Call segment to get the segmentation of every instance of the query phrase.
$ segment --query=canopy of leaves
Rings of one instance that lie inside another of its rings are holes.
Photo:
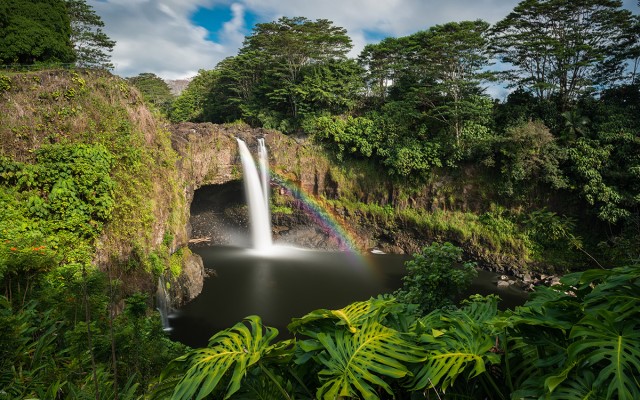
[[[128,82],[139,90],[147,101],[166,113],[170,111],[171,104],[174,98],[168,85],[163,79],[152,73],[140,73],[138,76],[127,78]]]
[[[70,22],[66,7],[65,0],[4,0],[0,5],[0,64],[12,64],[27,65],[39,62],[46,63],[69,63],[74,61],[75,57],[70,39],[71,33]]]
[[[622,2],[618,0],[590,0],[586,1],[552,0],[524,0],[518,4],[510,14],[493,27],[492,46],[503,62],[511,64],[514,68],[507,75],[509,81],[515,86],[524,88],[533,92],[538,98],[549,99],[556,95],[564,109],[581,94],[595,90],[595,85],[604,75],[609,82],[616,80],[623,65],[619,54],[627,50],[625,37],[631,24],[631,15],[629,11],[622,9]],[[601,74],[604,69],[609,74]]]

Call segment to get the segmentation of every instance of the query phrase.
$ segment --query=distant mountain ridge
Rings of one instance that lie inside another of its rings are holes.
[[[193,78],[188,78],[186,79],[180,79],[174,80],[164,79],[165,83],[169,86],[170,90],[173,95],[178,96],[184,91]]]

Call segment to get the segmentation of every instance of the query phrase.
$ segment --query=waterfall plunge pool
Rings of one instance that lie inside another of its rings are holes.
[[[249,315],[259,315],[265,325],[276,327],[284,338],[288,333],[286,327],[292,320],[318,308],[338,309],[356,301],[366,300],[379,294],[390,293],[402,286],[402,277],[405,273],[404,263],[412,257],[405,255],[379,254],[360,255],[346,252],[318,251],[275,246],[275,251],[268,253],[240,247],[224,246],[214,246],[194,249],[203,259],[205,268],[216,272],[205,280],[202,293],[169,318],[171,338],[193,347],[204,347],[214,333],[231,327]],[[486,295],[492,293],[498,294],[502,299],[501,308],[513,307],[524,302],[526,294],[514,288],[497,288],[495,283],[499,275],[486,271],[478,271],[478,276],[465,296],[475,293]]]
[[[243,168],[244,194],[249,210],[249,224],[252,248],[225,246],[200,247],[192,250],[202,257],[205,268],[216,272],[205,280],[202,293],[169,318],[169,322],[172,338],[193,347],[206,347],[209,338],[218,331],[232,327],[248,315],[259,315],[265,325],[277,328],[282,336],[289,334],[286,328],[293,318],[300,317],[316,309],[340,309],[353,302],[367,300],[380,294],[391,293],[401,286],[405,270],[404,264],[411,256],[375,254],[360,255],[352,252],[336,252],[272,246],[269,203],[268,156],[264,138],[258,138],[258,163],[254,161],[245,142],[237,139]],[[477,278],[466,295],[498,293],[503,300],[501,307],[511,307],[524,301],[525,293],[512,288],[498,289],[496,285],[497,275],[480,270]],[[214,197],[214,204],[224,204],[229,202]],[[192,205],[192,211],[199,208]]]

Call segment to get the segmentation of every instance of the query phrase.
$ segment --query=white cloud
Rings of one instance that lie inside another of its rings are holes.
[[[333,21],[335,25],[346,28],[355,46],[349,56],[356,57],[367,43],[368,35],[377,34],[382,37],[407,35],[434,25],[454,21],[482,19],[494,23],[503,18],[518,4],[518,0],[301,0],[88,0],[105,23],[105,31],[116,43],[112,59],[117,68],[114,72],[122,76],[131,76],[143,72],[152,72],[164,78],[173,79],[194,76],[199,69],[211,69],[224,58],[236,54],[250,28],[245,26],[245,17],[250,13],[257,16],[259,21],[266,22],[275,20],[282,16],[302,16],[313,20],[322,18]],[[188,18],[200,7],[212,8],[221,6],[230,7],[232,17],[213,32],[218,38],[216,43],[208,40],[209,31],[196,25]],[[637,11],[636,0],[624,0],[627,7]]]
[[[105,31],[116,43],[112,56],[112,61],[115,66],[115,73],[122,76],[133,76],[143,72],[150,72],[167,79],[176,79],[194,76],[200,68],[210,69],[225,57],[235,54],[243,39],[243,35],[238,33],[237,27],[243,25],[242,5],[234,6],[234,19],[226,24],[220,35],[220,44],[206,40],[209,33],[206,29],[195,25],[188,18],[199,7],[211,7],[213,3],[207,0],[172,1],[130,0],[110,0],[99,2],[95,1],[91,4],[105,23]]]

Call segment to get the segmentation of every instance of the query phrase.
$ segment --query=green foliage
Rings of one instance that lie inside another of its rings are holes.
[[[356,110],[360,100],[360,92],[363,85],[363,69],[353,60],[329,60],[320,65],[312,65],[302,70],[302,81],[297,90],[301,103],[299,107],[299,113],[304,114],[303,118],[309,115],[329,113],[333,115],[348,114]]]
[[[404,335],[375,321],[367,319],[358,328],[355,333],[343,330],[333,333],[318,333],[316,339],[323,349],[315,358],[324,367],[318,373],[322,384],[316,392],[317,398],[335,398],[345,396],[351,397],[357,395],[367,399],[376,397],[377,387],[382,387],[388,394],[393,394],[390,385],[384,381],[385,376],[396,379],[406,377],[410,373],[403,363],[420,361],[422,357],[422,351],[407,339]]]
[[[500,151],[505,159],[501,168],[503,175],[506,179],[506,192],[512,194],[518,186],[524,185],[529,186],[531,181],[540,180],[548,183],[555,189],[560,189],[568,186],[559,165],[565,157],[563,150],[557,146],[552,135],[541,121],[530,121],[523,124],[507,129]]]
[[[115,45],[115,41],[111,40],[102,29],[104,27],[104,23],[101,18],[85,0],[65,0],[70,19],[71,31],[71,41],[74,50],[76,66],[85,68],[89,67],[98,68],[112,69],[113,65],[110,60],[110,53],[113,49]]]
[[[632,127],[625,127],[613,134],[606,131],[600,132],[596,139],[579,138],[568,152],[577,191],[593,207],[593,211],[601,220],[611,223],[615,223],[631,219],[637,215],[637,206],[640,202],[640,186],[637,179],[640,173],[640,158],[637,153],[640,148],[640,140],[637,135],[631,134]]]
[[[370,157],[373,153],[374,147],[378,145],[373,121],[363,117],[331,118],[333,117],[324,116],[313,119],[312,126],[307,126],[307,131],[312,134],[315,139],[319,141],[325,141],[335,148],[338,160],[342,160],[345,155],[349,154],[353,154],[365,157]]]
[[[169,114],[174,97],[172,94],[168,85],[164,80],[152,73],[141,73],[137,76],[127,78],[128,82],[139,90],[142,94],[146,101],[153,105],[163,112],[166,116]]]
[[[476,398],[571,399],[575,398],[632,399],[638,396],[639,345],[640,265],[608,270],[590,270],[565,276],[558,287],[537,289],[523,306],[504,312],[497,311],[498,296],[472,296],[458,308],[449,306],[417,318],[415,305],[403,304],[389,295],[354,303],[338,310],[319,309],[299,318],[294,318],[288,327],[297,339],[272,343],[275,334],[271,328],[263,328],[258,317],[250,317],[241,323],[212,337],[209,347],[193,351],[173,361],[163,374],[163,382],[157,387],[156,398],[173,393],[203,397],[210,393],[227,398],[310,398],[333,399],[338,398],[409,398],[411,393],[448,398]]]
[[[630,12],[621,8],[622,2],[614,0],[592,0],[579,2],[524,0],[519,3],[509,15],[494,26],[491,41],[498,55],[502,61],[514,67],[506,77],[516,86],[525,88],[541,99],[558,98],[563,110],[567,109],[568,105],[582,94],[594,90],[595,85],[601,82],[604,75],[608,84],[618,78],[615,72],[621,65],[624,58],[616,56],[626,50],[625,37],[629,32],[632,16]]]
[[[136,398],[147,390],[147,386],[168,361],[184,351],[184,347],[170,341],[164,332],[157,314],[149,314],[151,304],[146,295],[127,298],[133,283],[119,281],[116,277],[143,271],[126,271],[127,262],[120,257],[128,251],[127,246],[138,246],[140,259],[148,263],[149,254],[155,254],[161,275],[169,266],[169,252],[174,250],[170,233],[154,253],[149,236],[154,209],[151,201],[154,175],[161,175],[164,180],[158,197],[177,208],[172,171],[174,157],[167,132],[157,130],[151,114],[122,80],[94,71],[49,71],[41,73],[11,75],[11,85],[2,96],[10,99],[1,103],[2,156],[0,160],[0,289],[8,301],[11,317],[2,321],[11,324],[6,332],[8,340],[24,330],[24,345],[12,342],[17,351],[2,355],[0,386],[13,398],[94,398]],[[91,265],[99,250],[101,260],[111,258],[107,276]],[[14,109],[29,108],[29,126]],[[37,346],[43,348],[42,357],[26,362]],[[168,216],[167,225],[180,223],[175,216]],[[119,304],[126,304],[124,312],[118,315]],[[173,265],[184,260],[178,255]],[[172,268],[179,275],[180,265]]]
[[[16,163],[6,158],[0,159],[0,203],[3,207],[0,213],[0,278],[5,278],[5,285],[20,288],[20,281],[27,286],[42,273],[50,270],[60,262],[85,263],[91,259],[90,244],[103,229],[103,224],[109,221],[115,204],[113,198],[114,184],[110,176],[113,159],[111,155],[103,146],[79,145],[55,145],[45,146],[36,151],[36,164]]]
[[[161,385],[163,380],[171,382],[170,377],[177,375],[179,379],[171,396],[172,399],[202,399],[214,391],[225,399],[229,398],[238,391],[250,368],[270,368],[262,364],[268,363],[270,358],[279,359],[279,353],[289,346],[287,341],[271,344],[279,332],[274,328],[263,328],[259,317],[251,316],[229,329],[221,331],[210,338],[208,348],[197,349],[171,362],[161,376]]]
[[[388,174],[402,178],[411,177],[424,177],[432,168],[441,166],[439,147],[437,143],[407,138],[398,138],[384,133],[385,124],[380,117],[369,118],[365,117],[336,117],[322,116],[308,120],[304,125],[307,132],[311,133],[313,138],[334,150],[338,160],[342,161],[347,157],[372,158],[387,168]]]
[[[16,185],[16,189],[27,195],[27,212],[33,217],[46,217],[52,230],[65,230],[87,238],[95,237],[102,229],[102,224],[110,219],[114,203],[113,199],[114,183],[110,176],[114,156],[101,145],[78,145],[51,145],[40,148],[36,153],[36,164],[15,164],[5,158],[2,162],[0,175],[1,183],[12,185]]]
[[[69,39],[71,31],[69,18],[64,0],[5,0],[0,7],[0,60],[0,64],[20,64],[25,65],[37,63],[53,63],[57,62],[68,63],[74,61],[75,56]]]
[[[496,327],[505,327],[510,338],[508,364],[512,368],[511,384],[520,388],[513,394],[529,398],[550,395],[556,398],[569,398],[591,392],[597,397],[608,398],[631,399],[638,396],[638,383],[637,368],[640,362],[640,350],[638,336],[638,317],[640,270],[638,265],[607,270],[590,270],[565,276],[560,287],[538,291],[525,306],[513,312],[509,312],[504,320],[498,323]]]
[[[351,47],[351,41],[344,28],[337,27],[330,21],[321,19],[314,21],[301,17],[283,17],[276,21],[257,24],[252,34],[247,37],[238,56],[224,60],[216,67],[220,72],[220,78],[211,96],[212,111],[211,120],[218,122],[228,122],[240,119],[268,128],[291,132],[298,128],[305,114],[315,114],[319,108],[327,108],[338,111],[354,108],[360,69],[355,63],[344,60]]]
[[[421,313],[425,314],[431,311],[453,303],[455,298],[470,285],[472,281],[477,275],[474,262],[462,261],[462,249],[447,242],[442,244],[435,243],[423,248],[421,252],[413,255],[413,259],[405,263],[408,272],[403,278],[403,287],[395,293],[401,302],[418,304]]]
[[[199,70],[197,75],[190,81],[188,85],[177,98],[173,101],[169,115],[172,122],[181,122],[185,121],[202,122],[209,120],[214,112],[213,110],[217,105],[211,99],[211,93],[215,90],[220,78],[221,72],[218,70]]]
[[[498,316],[497,306],[498,298],[494,296],[486,298],[477,295],[463,303],[463,307],[459,309],[444,309],[435,311],[420,319],[419,323],[426,331],[419,336],[421,347],[428,352],[425,362],[416,367],[410,385],[413,389],[439,388],[444,392],[454,387],[455,380],[462,376],[468,382],[473,382],[474,378],[480,377],[489,382],[492,388],[486,391],[494,390],[496,385],[491,376],[487,371],[489,367],[500,364],[500,357],[495,348],[495,336],[491,327],[492,319]],[[501,397],[499,390],[495,395]]]
[[[2,93],[10,90],[11,88],[11,78],[8,76],[4,75],[0,75],[0,93]]]

